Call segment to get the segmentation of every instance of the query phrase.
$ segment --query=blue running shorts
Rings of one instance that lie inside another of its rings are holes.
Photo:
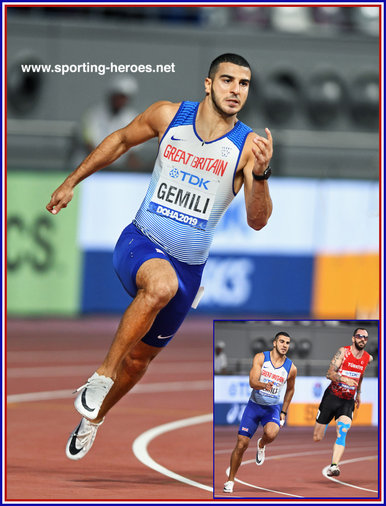
[[[136,275],[141,265],[146,261],[153,258],[159,258],[169,261],[176,273],[179,284],[178,291],[171,301],[159,312],[150,330],[141,340],[147,344],[157,347],[164,347],[172,339],[188,313],[199,288],[205,263],[198,265],[191,265],[181,262],[168,254],[162,247],[152,241],[139,230],[132,222],[123,231],[115,247],[113,255],[113,262],[114,268],[124,288],[130,296],[135,297],[137,292]]]
[[[249,400],[249,401],[244,411],[239,427],[238,434],[252,438],[260,423],[264,427],[269,422],[273,422],[280,426],[280,418],[281,404],[273,405],[261,405]]]

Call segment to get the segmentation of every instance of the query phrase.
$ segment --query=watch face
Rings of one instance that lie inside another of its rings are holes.
[[[271,175],[272,171],[270,167],[268,167],[264,172],[265,179],[268,179]]]

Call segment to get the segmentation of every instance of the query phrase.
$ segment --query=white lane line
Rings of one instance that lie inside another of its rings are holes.
[[[329,467],[330,466],[326,466],[322,471],[323,476],[324,476],[330,480],[341,484],[350,487],[365,491],[371,492],[378,493],[378,490],[374,490],[361,487],[339,480],[334,477],[331,477],[327,475],[327,471]],[[342,461],[338,464],[340,465],[352,463],[356,462],[360,462],[366,460],[374,460],[378,458],[375,456],[368,456],[366,457],[358,458]]]
[[[50,350],[28,351],[24,350],[16,351],[7,351],[6,356],[8,361],[21,361],[26,360],[34,362],[42,363],[47,360],[55,360],[60,359],[62,362],[66,359],[73,362],[74,358],[78,359],[82,358],[83,359],[92,360],[95,356],[98,361],[106,354],[106,348],[99,348],[101,349],[85,350]]]
[[[328,450],[321,450],[317,451],[313,451],[293,453],[279,455],[273,456],[269,456],[264,460],[280,460],[284,458],[291,458],[295,457],[304,456],[327,453],[329,454],[332,451]],[[235,481],[236,481],[250,487],[262,490],[295,497],[305,497],[303,496],[298,496],[275,490],[272,490],[261,487],[242,481],[235,477]],[[375,458],[371,456],[372,457],[367,457],[359,458],[341,462],[342,464],[347,463],[364,460],[369,460]],[[348,484],[332,478],[333,477],[328,477],[334,481],[356,488],[362,488],[352,485]],[[251,463],[255,463],[255,459],[251,459],[241,463],[241,466],[246,465]],[[227,477],[229,475],[230,467],[228,467],[225,472]],[[330,466],[325,466],[327,467],[323,469],[323,475],[327,477],[324,472]],[[371,490],[367,489],[361,489],[368,491],[378,493],[378,491]]]
[[[235,477],[235,481],[248,486],[252,488],[254,488],[265,491],[292,497],[301,498],[305,497],[304,496],[300,496],[283,492],[275,490],[268,489],[263,487],[256,486],[252,484],[245,482],[236,478]]]
[[[159,392],[188,391],[193,391],[212,390],[213,386],[213,381],[199,380],[201,381],[174,382],[154,383],[146,383],[137,385],[131,390],[130,394],[139,394]],[[72,390],[57,390],[55,391],[48,391],[19,394],[9,395],[7,397],[7,403],[14,403],[31,402],[35,401],[61,399],[70,397],[74,394]]]
[[[167,432],[193,425],[210,422],[214,419],[212,414],[207,414],[190,418],[179,420],[161,425],[148,430],[136,438],[132,446],[133,452],[137,459],[145,465],[158,472],[173,479],[192,486],[211,492],[213,492],[213,488],[187,478],[174,472],[159,464],[150,457],[147,448],[150,442],[157,437]]]
[[[219,454],[229,453],[229,456],[232,452],[234,447],[229,448],[229,447],[226,449],[219,449],[214,451],[215,455],[221,455]],[[292,450],[296,448],[299,448],[299,446],[287,445],[289,446],[284,446],[280,448],[280,451],[285,450]],[[356,452],[361,451],[368,451],[368,446],[362,446],[364,447],[356,446],[355,449]],[[282,455],[282,454],[277,453],[279,454],[267,457],[266,456],[266,460],[273,459],[280,459]],[[329,450],[322,450],[320,451],[311,453],[312,455],[322,453],[328,453],[331,451]]]
[[[40,377],[63,377],[80,374],[86,374],[96,369],[96,363],[92,365],[71,365],[73,366],[64,365],[40,367],[7,367],[7,378],[13,378]],[[213,361],[201,361],[199,362],[164,363],[158,363],[156,370],[150,370],[149,373],[163,374],[167,374],[180,372],[199,373],[210,364],[211,366]]]
[[[292,497],[302,498],[305,496],[300,496],[276,490],[269,489],[251,484],[252,483],[245,482],[237,478],[234,480],[249,487],[265,491]],[[246,465],[251,463],[255,463],[255,459],[251,459],[241,463],[241,466]],[[227,477],[228,477],[230,469],[230,467],[228,467],[225,472]],[[266,457],[265,461],[266,460],[270,459],[274,460],[275,458],[276,457],[271,456],[272,457]],[[285,456],[287,455],[283,455],[279,457],[277,457],[278,458],[287,457]],[[291,454],[287,456],[294,456]],[[307,453],[313,453],[311,452],[304,452]]]
[[[60,366],[38,367],[12,368],[7,368],[7,378],[16,378],[59,377],[74,376],[78,374],[86,374],[95,369],[96,365],[94,364],[89,366],[85,365],[75,366]]]
[[[73,391],[69,390],[55,390],[57,391],[52,391],[36,392],[20,394],[8,395],[7,398],[7,404],[14,403],[18,403],[38,401],[43,400],[64,399],[72,396]]]

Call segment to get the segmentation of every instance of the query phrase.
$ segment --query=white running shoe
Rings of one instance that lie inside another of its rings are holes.
[[[261,440],[261,438],[260,438],[257,443],[256,463],[256,465],[260,466],[264,463],[265,457],[265,447],[261,448],[260,449],[259,444]]]
[[[91,448],[95,439],[98,428],[103,423],[104,419],[98,423],[93,423],[83,417],[79,424],[71,434],[68,440],[66,447],[66,455],[69,459],[74,460],[78,460],[84,457],[88,452]]]
[[[78,388],[75,392],[82,390],[76,398],[74,402],[75,407],[80,414],[84,417],[93,420],[98,417],[99,410],[104,400],[111,388],[114,382],[111,378],[106,377],[95,372],[87,381],[87,383]]]
[[[234,492],[233,491],[234,483],[234,481],[227,481],[224,485],[224,487],[223,492],[230,493]]]
[[[335,464],[331,464],[328,469],[327,472],[327,476],[339,476],[340,474],[340,470],[339,466]]]

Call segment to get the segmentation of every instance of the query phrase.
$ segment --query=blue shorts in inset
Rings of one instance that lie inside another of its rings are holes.
[[[280,404],[274,405],[261,405],[249,400],[241,420],[238,432],[238,434],[252,438],[260,423],[264,427],[269,422],[273,422],[280,426],[280,416],[281,406]]]
[[[147,344],[157,347],[164,347],[173,337],[184,320],[199,289],[203,270],[205,264],[195,265],[190,265],[179,261],[170,255],[158,245],[145,236],[134,224],[130,224],[123,230],[114,250],[113,261],[114,268],[124,288],[130,296],[135,297],[137,292],[136,275],[141,265],[146,261],[153,258],[159,258],[169,261],[176,273],[179,285],[177,293],[173,298],[158,314],[150,330],[141,340]]]

